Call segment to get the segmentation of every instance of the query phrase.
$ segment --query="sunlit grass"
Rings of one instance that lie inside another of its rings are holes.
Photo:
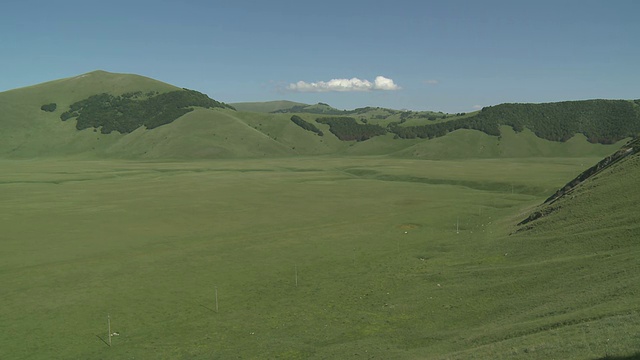
[[[0,254],[0,357],[5,358],[363,358],[593,358],[638,352],[638,275],[635,214],[621,218],[612,211],[609,220],[619,219],[606,232],[588,226],[600,216],[581,204],[570,211],[579,215],[574,222],[549,218],[532,231],[514,233],[521,214],[539,202],[598,158],[498,160],[426,161],[365,157],[312,158],[170,162],[37,160],[0,162],[0,221],[2,250]],[[108,313],[115,336],[110,347],[106,346]],[[582,222],[584,231],[565,232],[557,223],[572,229]],[[602,203],[594,189],[589,204]]]

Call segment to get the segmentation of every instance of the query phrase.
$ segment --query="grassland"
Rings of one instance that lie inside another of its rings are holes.
[[[140,76],[97,72],[0,93],[0,359],[196,359],[225,358],[340,359],[406,359],[631,358],[640,354],[639,276],[638,267],[640,156],[628,157],[557,202],[558,210],[521,228],[516,225],[557,189],[621,145],[591,144],[580,133],[564,143],[543,140],[526,128],[516,133],[511,126],[501,126],[500,137],[462,128],[437,139],[395,139],[391,133],[362,141],[339,141],[324,124],[317,124],[324,136],[300,128],[290,120],[292,114],[256,113],[291,103],[246,104],[251,111],[198,108],[171,123],[152,129],[140,128],[125,134],[76,129],[74,121],[60,122],[60,113],[73,103],[98,93],[169,92],[178,88]],[[403,113],[373,107],[357,115],[358,121],[383,125],[402,120]],[[111,317],[111,330],[119,333],[108,347],[107,316]],[[301,118],[315,123],[318,113],[300,113]],[[404,125],[421,125],[423,118],[408,118]],[[41,105],[57,103],[56,111],[42,111]]]
[[[440,359],[599,358],[640,353],[640,318],[636,299],[640,289],[637,240],[638,158],[585,187],[579,201],[537,223],[535,228],[520,232],[515,224],[556,189],[601,158],[597,157],[451,160],[436,161],[369,156],[319,156],[272,159],[234,159],[185,162],[67,159],[0,160],[0,240],[3,250],[0,254],[0,359],[90,359],[329,358]],[[107,347],[107,315],[111,316],[111,330],[119,333]],[[629,190],[621,197],[620,186]]]

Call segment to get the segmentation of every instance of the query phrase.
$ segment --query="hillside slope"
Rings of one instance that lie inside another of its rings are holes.
[[[640,214],[637,210],[640,197],[640,153],[629,150],[629,155],[621,158],[582,181],[563,196],[542,205],[539,210],[547,215],[530,220],[527,224],[515,226],[514,233],[501,241],[509,264],[501,270],[519,275],[517,287],[527,294],[528,311],[523,311],[520,318],[521,326],[513,328],[507,338],[526,337],[532,339],[560,337],[582,338],[595,358],[603,358],[608,354],[627,355],[619,353],[635,342],[638,357],[640,349],[637,345],[638,324],[640,324],[640,306],[637,300],[640,290]],[[515,222],[523,219],[516,215],[511,220]],[[639,146],[637,140],[629,149]]]
[[[501,298],[505,305],[495,309],[495,315],[486,321],[484,332],[465,340],[478,344],[475,348],[450,354],[442,359],[491,358],[518,358],[599,359],[636,359],[640,354],[638,335],[640,327],[640,305],[637,300],[640,293],[640,213],[636,211],[640,198],[640,152],[622,158],[583,181],[564,196],[559,197],[551,204],[542,204],[539,210],[552,206],[555,210],[524,225],[516,225],[527,215],[517,212],[495,221],[494,226],[504,227],[505,235],[483,239],[475,235],[472,243],[477,244],[480,260],[469,264],[468,270],[477,272],[476,276],[479,281],[501,278],[500,282],[488,284],[474,296],[474,302],[481,302],[482,297]]]
[[[113,142],[119,135],[105,136],[88,131],[76,131],[74,121],[62,122],[59,115],[72,104],[95,94],[106,93],[117,95],[133,91],[156,92],[163,93],[180,89],[176,87],[153,79],[135,75],[110,73],[102,71],[96,71],[82,75],[0,93],[0,154],[4,157],[25,157],[75,155],[95,149],[96,140],[105,143]],[[56,103],[56,110],[52,112],[42,111],[41,105]]]
[[[581,185],[597,178],[599,174],[605,172],[611,168],[615,167],[617,163],[630,156],[633,156],[640,152],[640,140],[638,138],[630,141],[613,154],[605,158],[579,175],[547,199],[540,207],[541,208],[533,213],[518,225],[524,225],[548,215],[562,207],[554,204],[566,197],[571,196],[576,189],[581,189]]]
[[[508,125],[518,132],[526,128],[534,132],[538,137],[549,140],[563,142],[578,134],[584,134],[590,142],[608,144],[627,138],[635,136],[640,132],[640,100],[584,100],[537,104],[502,104],[483,108],[480,112],[473,115],[439,123],[410,126],[400,126],[394,123],[388,130],[403,138],[434,138],[443,136],[452,131],[460,129],[472,129],[481,131],[489,135],[500,136],[499,125]]]
[[[640,139],[635,139],[624,146],[618,151],[585,171],[536,208],[534,215],[519,223],[515,237],[541,237],[549,240],[548,245],[561,238],[562,245],[573,244],[576,248],[605,251],[640,250],[640,213],[636,211],[640,198]]]
[[[123,136],[102,151],[101,156],[120,158],[146,158],[153,159],[164,158],[187,159],[224,158],[286,156],[292,153],[290,148],[265,134],[249,126],[238,118],[235,112],[227,110],[198,109],[183,116],[172,123],[150,130],[140,128],[133,132]]]
[[[551,156],[605,156],[621,145],[590,144],[581,133],[562,143],[542,139],[526,127],[514,133],[513,126],[497,126],[496,135],[473,130],[467,123],[483,113],[449,115],[440,113],[402,111],[370,107],[340,112],[326,104],[306,105],[284,101],[264,103],[237,103],[239,112],[196,91],[189,91],[142,76],[96,71],[78,76],[0,93],[0,158],[65,157],[188,158],[279,157],[283,156],[335,154],[360,155],[388,155],[393,157],[427,159]],[[292,122],[294,115],[316,127],[318,132],[310,131]],[[283,107],[289,107],[285,113],[267,113],[263,111]],[[349,117],[325,118],[336,111]],[[621,101],[614,103],[633,106],[633,102]],[[296,106],[303,108],[304,112],[292,113]],[[434,136],[429,135],[434,128],[438,131]],[[171,94],[188,95],[185,99]],[[197,109],[193,114],[187,112]]]

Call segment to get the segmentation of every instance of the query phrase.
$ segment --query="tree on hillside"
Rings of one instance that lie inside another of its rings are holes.
[[[300,127],[308,131],[309,131],[313,132],[320,136],[324,135],[322,131],[313,124],[306,121],[300,117],[296,115],[291,116],[291,121]]]
[[[56,110],[57,106],[57,104],[55,103],[49,103],[51,104],[46,104],[41,106],[41,110],[48,112],[53,112]]]
[[[363,141],[375,136],[386,134],[386,129],[377,125],[367,124],[359,124],[354,117],[326,117],[316,119],[316,122],[329,125],[330,129],[329,130],[339,139],[345,141],[350,141],[354,140],[359,141]]]
[[[92,96],[71,105],[69,109],[61,114],[60,119],[65,121],[71,118],[77,118],[76,128],[80,130],[88,128],[101,128],[101,133],[108,133],[115,131],[122,133],[128,133],[142,126],[150,129],[170,123],[187,113],[193,111],[193,107],[214,108],[223,108],[234,109],[230,105],[214,100],[203,94],[193,90],[184,89],[165,93],[150,92],[143,96],[141,92],[132,92],[117,96],[105,93]]]
[[[490,135],[499,136],[499,125],[511,126],[516,132],[520,132],[527,128],[534,132],[538,137],[549,140],[563,142],[580,133],[584,134],[591,143],[613,143],[627,137],[631,137],[640,132],[640,111],[634,102],[622,100],[589,100],[539,104],[504,104],[486,107],[476,114],[472,116],[435,124],[406,127],[390,124],[389,131],[394,133],[400,138],[430,138],[442,136],[449,132],[459,129],[472,129],[482,131]]]

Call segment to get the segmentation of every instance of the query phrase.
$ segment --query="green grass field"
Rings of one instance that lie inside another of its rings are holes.
[[[180,162],[60,159],[0,160],[0,243],[0,359],[225,359],[229,358],[284,359],[480,359],[557,358],[596,359],[608,356],[628,356],[640,352],[640,320],[637,297],[640,292],[637,204],[637,164],[613,175],[620,183],[632,186],[624,197],[615,192],[618,181],[594,182],[575,205],[565,204],[566,211],[542,220],[532,230],[517,232],[517,225],[537,204],[601,157],[490,159],[436,161],[382,157],[321,156],[272,159],[238,159]],[[111,318],[112,346],[108,347],[107,314]],[[599,220],[611,225],[601,229]],[[615,212],[616,205],[629,210]]]
[[[568,181],[624,144],[590,144],[581,133],[564,143],[540,139],[527,129],[519,133],[503,125],[500,137],[462,128],[435,139],[395,139],[392,133],[359,142],[338,140],[325,124],[317,124],[325,134],[321,137],[292,123],[290,114],[257,113],[295,104],[287,102],[241,103],[237,111],[199,108],[166,125],[149,130],[142,127],[125,134],[75,129],[75,120],[61,121],[59,116],[71,104],[103,91],[116,95],[133,91],[168,92],[179,88],[149,78],[100,71],[0,93],[0,359],[573,359],[630,359],[640,356],[639,255],[640,219],[636,210],[640,197],[640,156],[636,155],[603,172],[557,202],[558,211],[519,228],[517,224]],[[383,125],[401,119],[401,113],[374,108],[358,116]],[[312,123],[320,115],[304,113],[299,116]],[[54,112],[41,111],[41,105],[57,103]],[[115,335],[109,347],[107,315]],[[429,120],[413,118],[406,124],[417,125]]]

